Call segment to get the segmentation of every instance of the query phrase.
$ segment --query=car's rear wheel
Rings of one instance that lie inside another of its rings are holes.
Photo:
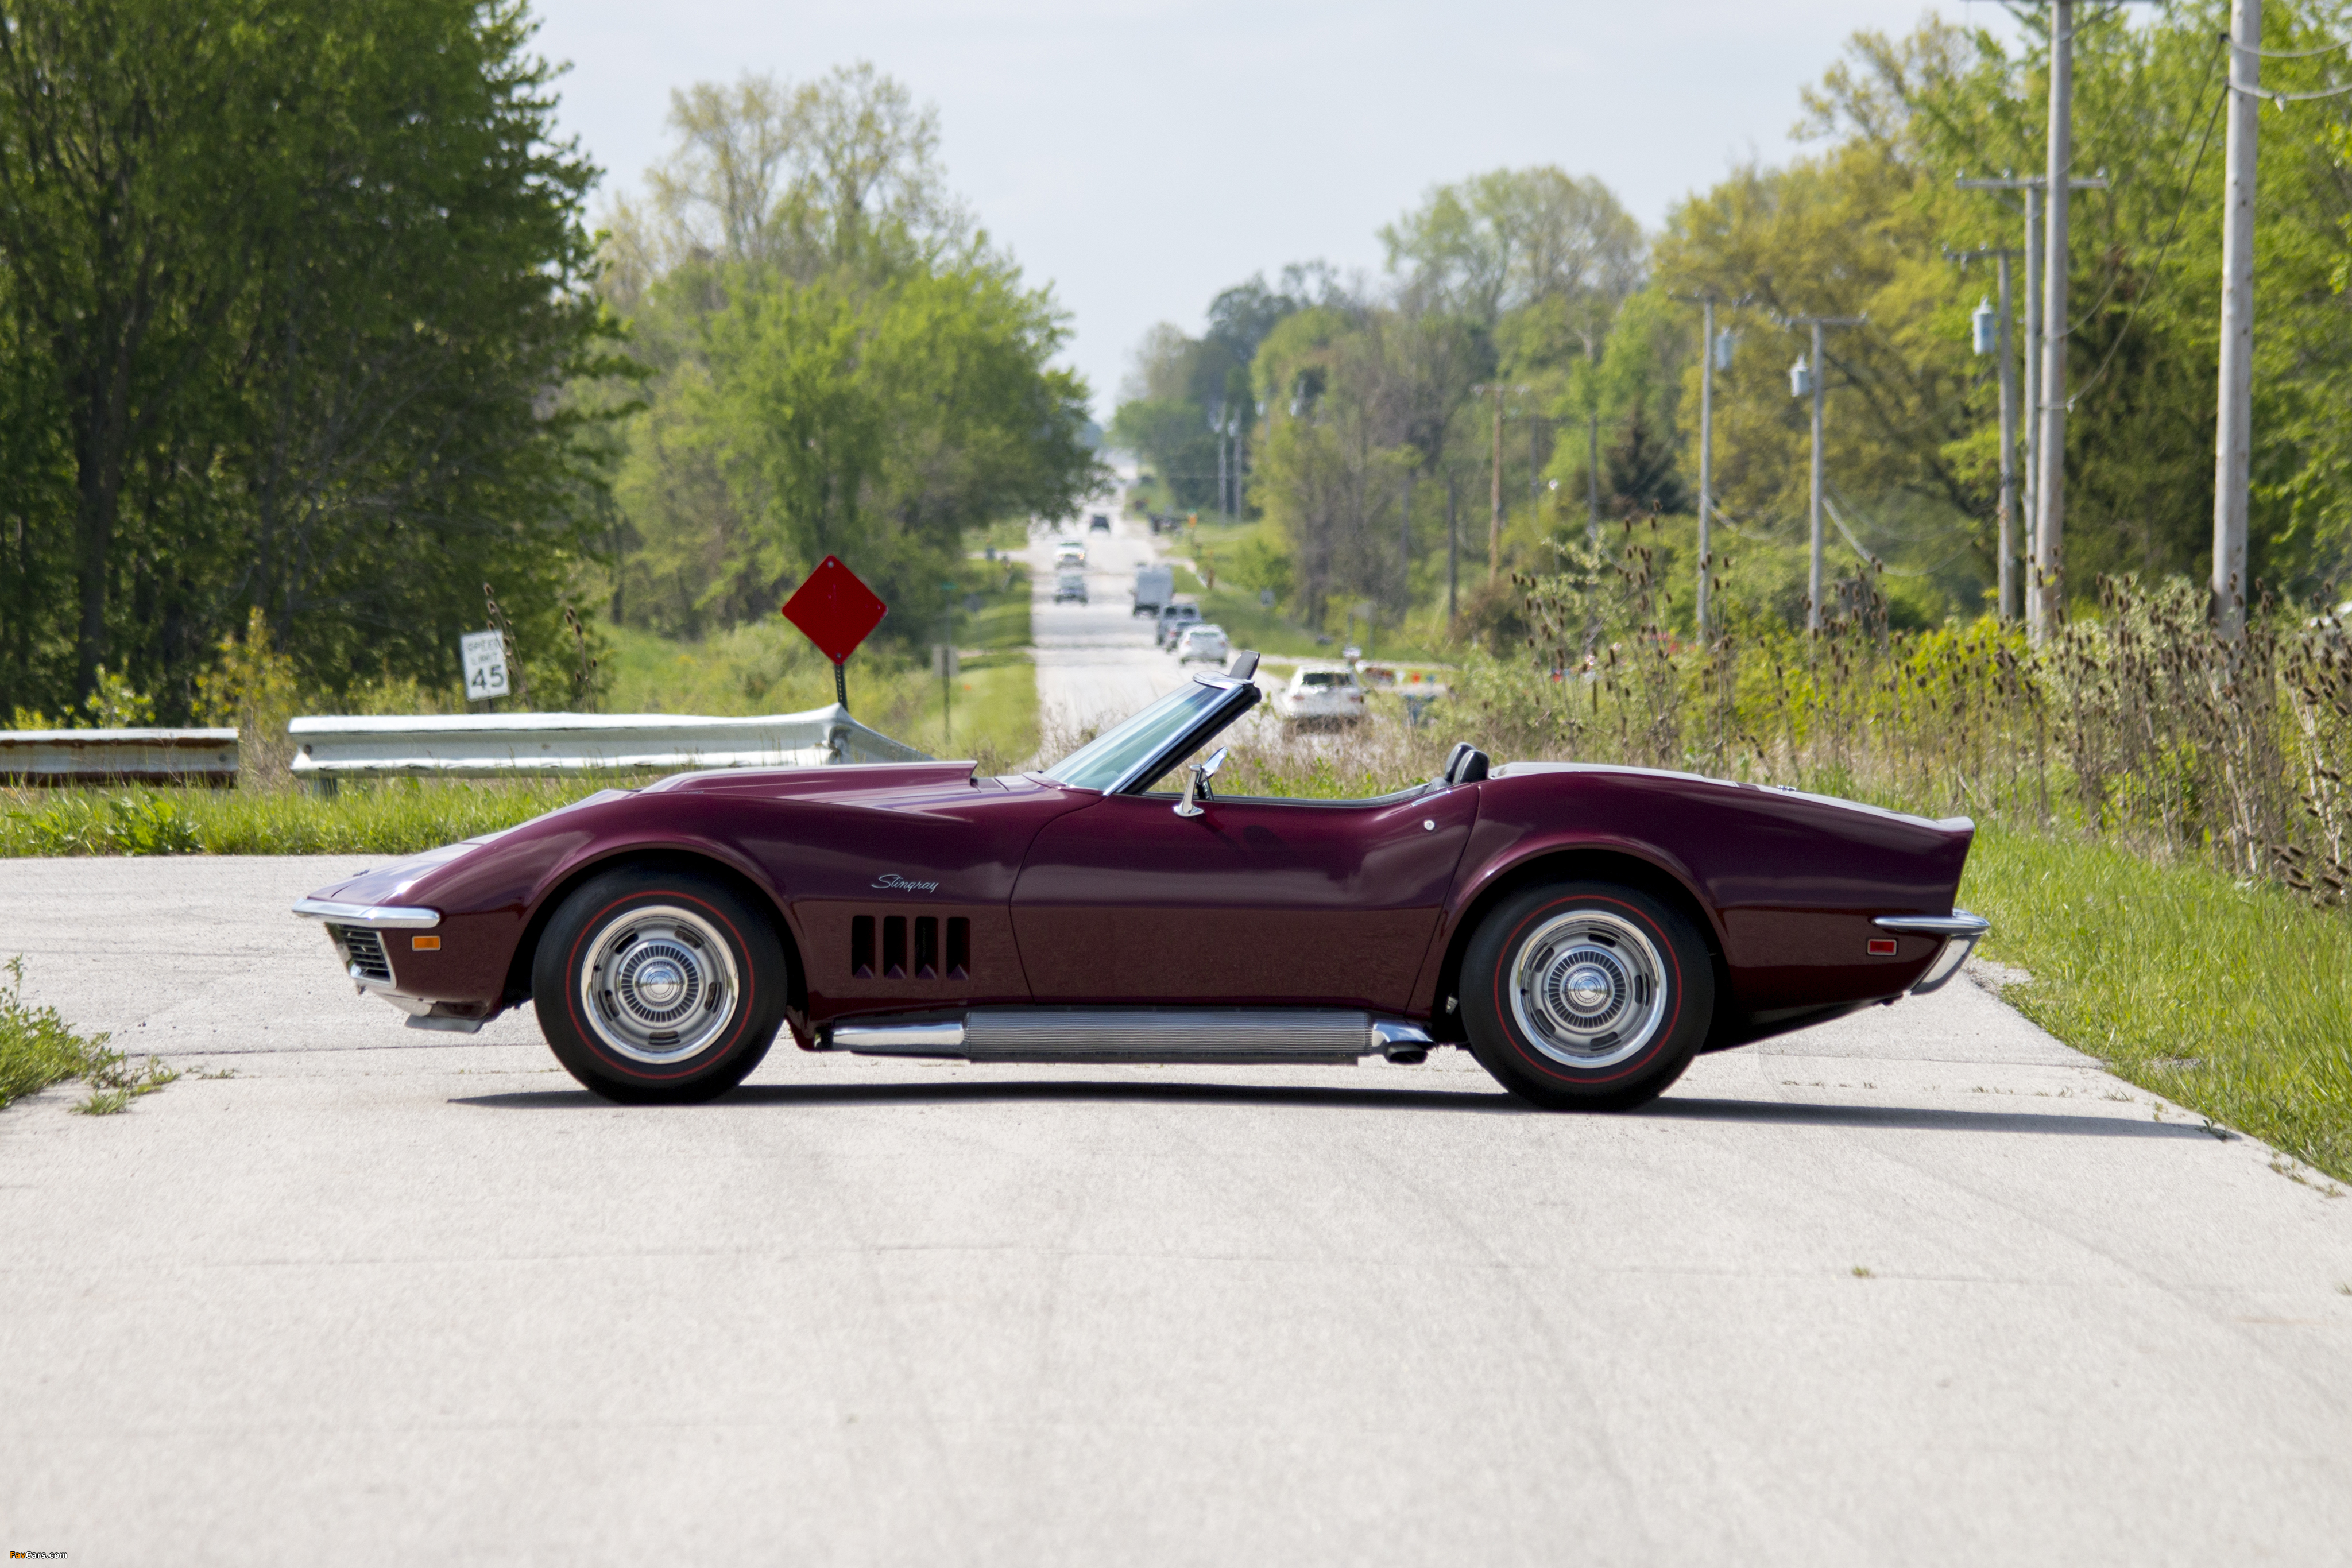
[[[600,874],[572,894],[551,920],[533,957],[533,1002],[544,1035],[559,1061],[584,1087],[624,1103],[685,1103],[709,1099],[740,1083],[762,1060],[782,1020],[786,991],[786,957],[771,922],[716,879],[656,869],[627,866]]]
[[[1504,900],[1481,923],[1465,956],[1460,995],[1472,1051],[1501,1084],[1525,1100],[1552,1109],[1620,1110],[1653,1100],[1682,1073],[1706,1037],[1714,1003],[1714,977],[1706,949],[1685,915],[1643,893],[1610,883],[1580,882],[1531,887]]]

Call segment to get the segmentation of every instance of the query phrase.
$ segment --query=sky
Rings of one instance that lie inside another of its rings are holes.
[[[1382,258],[1377,233],[1437,184],[1497,167],[1549,163],[1604,180],[1646,225],[1656,226],[1678,200],[1750,158],[1786,159],[1802,85],[1817,79],[1857,28],[1906,32],[1928,9],[1904,0],[1575,0],[1432,3],[1189,0],[868,0],[824,5],[723,0],[533,0],[543,54],[572,68],[560,82],[562,124],[608,172],[596,202],[635,189],[669,146],[665,123],[671,89],[755,72],[803,80],[841,64],[868,59],[939,110],[948,178],[999,244],[1071,314],[1066,361],[1085,373],[1106,422],[1142,335],[1161,319],[1197,333],[1213,295],[1255,273],[1318,256],[1377,277]],[[2011,30],[1994,5],[1945,0],[1945,16]]]

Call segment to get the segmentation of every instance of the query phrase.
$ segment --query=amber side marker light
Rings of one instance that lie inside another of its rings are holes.
[[[1897,951],[1897,942],[1892,939],[1868,939],[1867,951],[1872,956],[1895,956]],[[429,940],[436,946],[439,946],[437,938],[420,938],[415,939],[420,945]]]
[[[442,946],[441,936],[419,935],[412,937],[412,951],[438,951]],[[1884,944],[1887,951],[1893,951],[1893,943]],[[1878,951],[1881,945],[1874,941],[1873,951]]]

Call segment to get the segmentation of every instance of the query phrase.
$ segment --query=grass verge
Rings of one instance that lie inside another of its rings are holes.
[[[87,1114],[110,1114],[125,1109],[132,1099],[157,1090],[180,1076],[152,1055],[143,1064],[133,1064],[121,1052],[105,1049],[106,1033],[86,1038],[75,1032],[54,1009],[31,1007],[22,1000],[23,960],[20,955],[0,968],[8,977],[0,988],[0,1107],[62,1082],[81,1079],[90,1086],[91,1093],[73,1109]]]
[[[2004,999],[2064,1042],[2101,1060],[2121,1077],[2265,1142],[2343,1181],[2352,1182],[2352,925],[2269,885],[2238,883],[2198,865],[2155,865],[2113,844],[2041,837],[1989,826],[1979,831],[1960,901],[1992,920],[1988,956],[2027,970],[2032,980],[2004,988]]]
[[[1038,700],[1034,664],[1023,653],[982,654],[966,660],[950,695],[934,677],[923,705],[912,713],[898,737],[945,759],[975,758],[982,774],[1008,773],[1028,758],[1038,747]]]
[[[396,780],[347,786],[331,800],[296,791],[185,789],[99,790],[0,789],[0,857],[77,855],[408,853],[514,825],[603,788],[646,782],[635,777],[474,782]]]

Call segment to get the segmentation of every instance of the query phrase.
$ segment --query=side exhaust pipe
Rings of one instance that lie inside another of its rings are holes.
[[[1054,1062],[1349,1064],[1374,1054],[1402,1065],[1423,1061],[1433,1041],[1419,1025],[1350,1010],[1211,1009],[982,1009],[957,1019],[918,1022],[843,1022],[830,1029],[824,1048],[861,1054],[995,1062]]]

